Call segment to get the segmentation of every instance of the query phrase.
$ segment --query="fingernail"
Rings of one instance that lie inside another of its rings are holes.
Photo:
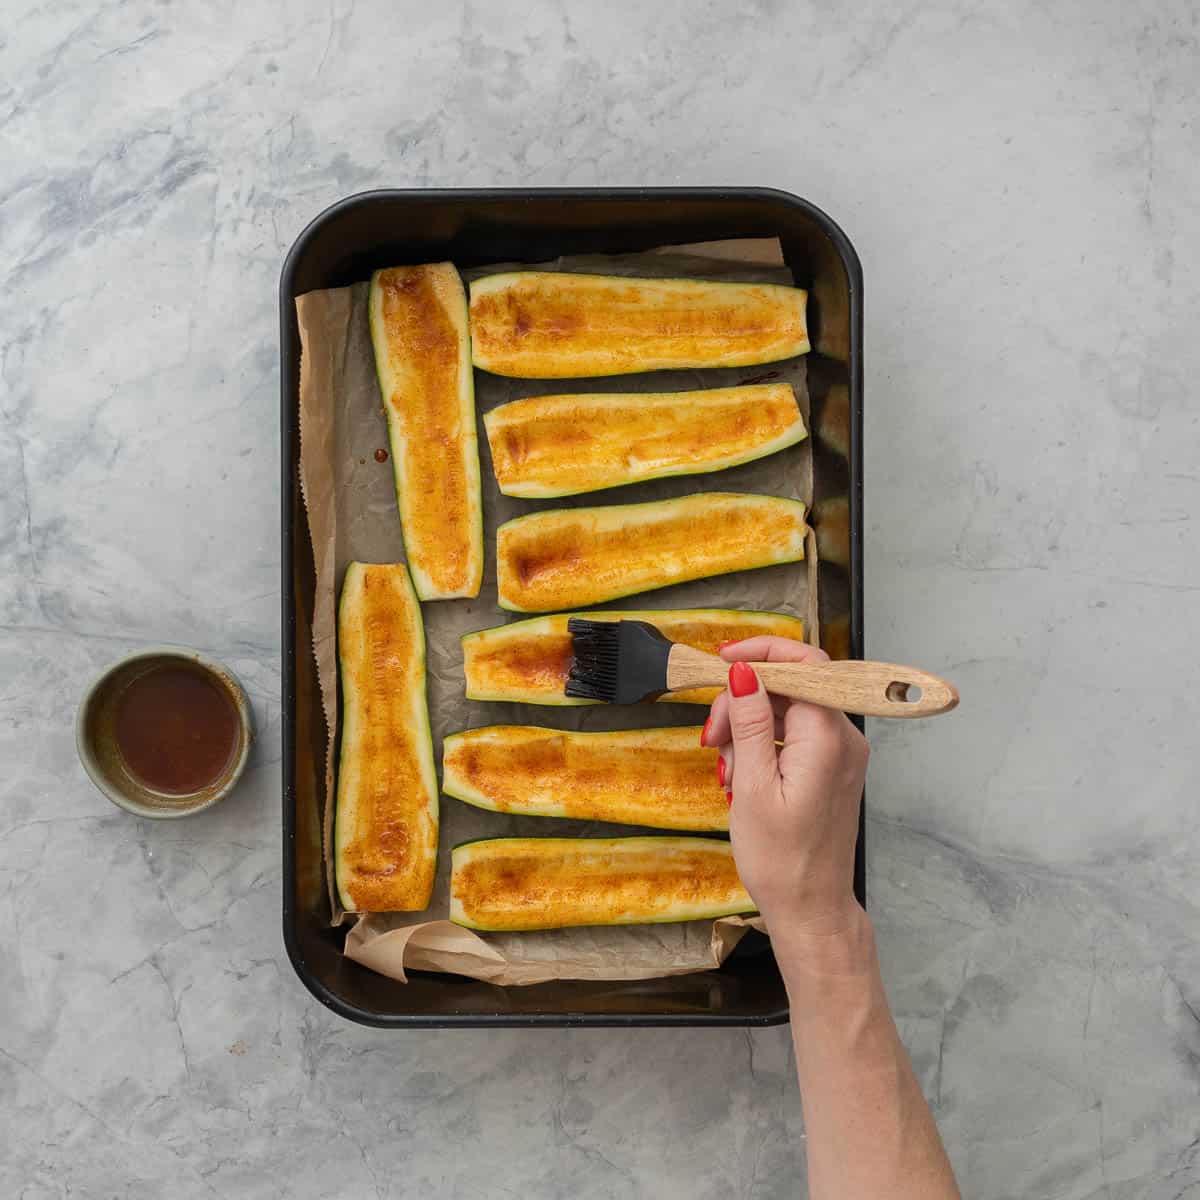
[[[726,791],[727,806],[731,806],[732,802],[732,791]]]
[[[736,644],[741,639],[732,639],[721,642],[718,648],[719,651]]]
[[[707,745],[707,739],[711,726],[711,715],[706,721],[700,735],[700,744],[702,748]]]
[[[729,672],[729,690],[734,697],[743,697],[754,693],[758,687],[758,680],[752,668],[745,663],[737,662],[732,665]]]
[[[719,756],[717,772],[719,786],[723,787],[725,783],[726,771],[726,765],[723,756]]]

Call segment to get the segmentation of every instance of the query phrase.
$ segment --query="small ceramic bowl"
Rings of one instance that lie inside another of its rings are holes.
[[[161,645],[141,649],[107,668],[89,687],[80,704],[76,724],[76,744],[81,763],[94,784],[114,804],[137,816],[155,819],[170,819],[192,815],[214,806],[231,793],[244,771],[253,737],[253,719],[248,699],[239,681],[227,667],[197,651],[181,646]],[[132,680],[156,666],[183,663],[202,670],[227,693],[236,710],[238,719],[238,742],[226,768],[217,779],[199,791],[181,795],[169,795],[149,789],[127,769],[118,750],[114,732],[117,699]]]

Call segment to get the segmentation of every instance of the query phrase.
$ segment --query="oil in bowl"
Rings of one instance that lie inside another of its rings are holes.
[[[114,736],[117,753],[130,774],[150,790],[173,796],[192,795],[212,785],[226,772],[236,752],[239,738],[239,717],[229,690],[216,682],[206,670],[190,663],[165,662],[151,666],[130,680],[115,700]]]
[[[252,737],[250,710],[242,687],[228,669],[196,652],[177,647],[158,647],[136,654],[110,668],[90,689],[81,705],[77,725],[77,743],[81,760],[91,779],[115,804],[139,815],[154,817],[184,816],[212,806],[230,792],[243,771]]]

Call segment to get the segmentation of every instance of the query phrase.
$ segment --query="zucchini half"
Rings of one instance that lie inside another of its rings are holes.
[[[709,919],[757,910],[737,874],[729,841],[709,838],[664,836],[605,839],[541,838],[502,838],[470,842],[453,848],[450,893],[450,921],[481,931],[524,931],[582,926],[660,923]]]
[[[793,389],[789,384],[767,384],[673,393],[581,394],[531,397],[504,404],[485,414],[484,421],[499,489],[506,495],[528,498],[554,497],[610,488],[653,479],[722,470],[772,454],[802,440],[807,435]]]
[[[509,520],[497,529],[497,581],[499,606],[510,611],[545,612],[598,603],[699,578],[800,560],[804,557],[805,507],[801,501],[754,494],[702,493],[680,498],[639,504],[548,510]]]
[[[564,691],[572,658],[572,640],[566,625],[571,614],[594,620],[630,619],[650,622],[670,640],[715,654],[722,643],[767,633],[803,641],[805,628],[799,617],[776,613],[717,609],[693,609],[689,610],[603,611],[535,617],[465,635],[461,639],[467,699],[478,701],[509,701],[558,706],[579,706],[595,702],[566,696]],[[698,688],[663,695],[660,701],[711,704],[721,688]]]
[[[425,689],[425,644],[419,605],[405,565],[352,563],[347,567],[338,609],[338,650],[342,697],[341,739],[334,834],[335,876],[343,908],[355,912],[418,911],[428,906],[435,875],[438,835],[438,792]]]
[[[369,322],[383,406],[387,416],[396,494],[408,561],[417,595],[423,600],[478,596],[483,564],[482,501],[466,299],[461,279],[451,263],[396,267],[375,272],[370,283]]]
[[[539,727],[502,725],[475,729],[447,736],[443,745],[443,791],[478,808],[513,814],[592,820],[688,831],[727,831],[730,811],[717,777],[717,752],[699,745],[700,726],[602,732],[567,732]]]
[[[806,323],[806,291],[788,286],[681,279],[651,279],[557,272],[524,271],[485,276],[470,283],[470,316],[474,363],[479,368],[503,376],[537,378],[605,376],[662,369],[736,367],[772,362],[806,353],[810,348]]]

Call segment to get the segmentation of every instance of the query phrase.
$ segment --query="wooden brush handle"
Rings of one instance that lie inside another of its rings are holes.
[[[943,679],[916,668],[875,661],[850,660],[818,663],[778,663],[756,662],[750,664],[769,692],[849,713],[880,717],[910,719],[937,715],[951,710],[960,702],[957,690]],[[731,662],[677,643],[671,649],[668,661],[667,684],[670,691],[707,687],[726,687]],[[912,697],[919,688],[919,698]]]

